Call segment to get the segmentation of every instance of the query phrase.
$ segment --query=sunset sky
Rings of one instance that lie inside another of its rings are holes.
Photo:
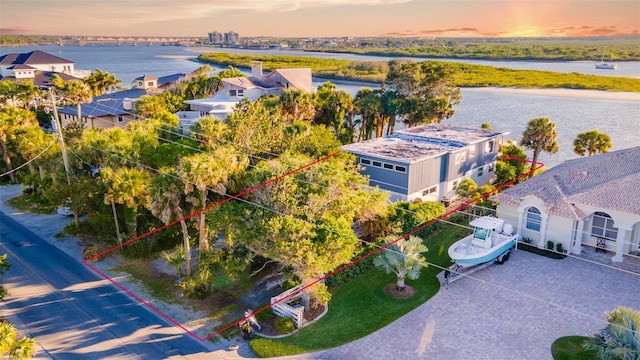
[[[634,0],[415,0],[55,0],[2,0],[0,7],[0,34],[92,35],[139,36],[205,36],[211,31],[227,32],[233,30],[242,37],[267,36],[286,37],[361,36],[424,36],[455,37],[537,36],[640,36],[640,0]]]

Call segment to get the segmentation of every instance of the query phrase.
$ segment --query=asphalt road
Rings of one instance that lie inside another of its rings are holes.
[[[29,332],[29,336],[36,338],[42,350],[38,357],[60,359],[150,359],[185,358],[200,359],[207,356],[208,349],[201,343],[179,329],[161,320],[144,306],[132,299],[92,272],[88,268],[4,214],[0,212],[0,254],[7,253],[12,268],[1,278],[10,294],[0,306],[1,316],[20,321]]]

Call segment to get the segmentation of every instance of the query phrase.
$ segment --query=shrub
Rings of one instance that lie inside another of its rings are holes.
[[[293,332],[295,329],[295,323],[293,319],[289,317],[278,317],[275,321],[275,326],[277,330],[280,334],[287,334]]]
[[[267,309],[263,311],[256,314],[255,316],[257,321],[260,322],[266,322],[270,321],[273,317],[274,315],[272,310],[271,309]],[[261,306],[260,308],[264,307],[265,306]]]
[[[557,243],[556,243],[555,247],[557,252],[559,253],[563,253],[567,250],[565,250],[563,244],[559,242]]]
[[[554,250],[555,243],[551,240],[548,240],[546,246],[547,250]]]
[[[522,238],[522,242],[524,242],[526,244],[532,244],[533,240],[529,238],[525,237]]]

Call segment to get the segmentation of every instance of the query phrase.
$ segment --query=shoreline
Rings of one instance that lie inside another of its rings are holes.
[[[491,87],[460,87],[461,90],[467,92],[488,92],[513,94],[533,96],[545,96],[575,98],[616,101],[621,101],[640,102],[640,93],[630,92],[620,92],[601,90],[558,88],[526,88],[489,86]],[[382,84],[376,83],[352,80],[334,79],[318,77],[313,77],[313,80],[324,82],[328,81],[335,84],[368,87],[378,87]],[[188,60],[206,64],[206,63],[198,61],[196,56],[184,55],[159,55],[162,58]]]

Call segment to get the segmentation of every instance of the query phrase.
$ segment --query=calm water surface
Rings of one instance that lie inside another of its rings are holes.
[[[509,132],[512,139],[519,140],[529,120],[541,116],[548,117],[557,124],[559,151],[554,155],[543,154],[540,160],[548,166],[553,166],[577,156],[573,152],[572,142],[578,133],[593,129],[610,134],[614,150],[640,145],[640,102],[584,99],[571,97],[468,91],[462,89],[462,104],[457,107],[454,117],[446,122],[463,125],[478,126],[487,121],[496,129]],[[128,86],[134,78],[146,74],[158,77],[178,73],[188,73],[203,65],[189,58],[203,52],[224,52],[284,55],[293,55],[366,60],[387,60],[391,58],[352,55],[346,54],[308,53],[296,51],[257,51],[236,49],[190,48],[167,46],[118,46],[112,45],[80,47],[76,45],[4,48],[0,49],[0,54],[29,52],[38,49],[74,62],[77,69],[102,70],[113,74],[122,81],[122,86]],[[614,71],[596,70],[593,62],[549,62],[481,61],[467,60],[463,62],[518,69],[546,70],[561,72],[575,72],[598,75],[630,77],[640,77],[640,62],[621,62]],[[338,84],[338,88],[355,95],[363,86]],[[323,82],[317,79],[313,85],[318,86]]]

